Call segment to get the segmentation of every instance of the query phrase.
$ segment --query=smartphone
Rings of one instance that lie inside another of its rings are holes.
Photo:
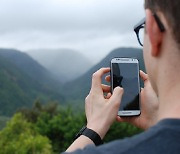
[[[140,88],[139,69],[139,62],[137,59],[133,58],[113,58],[111,61],[111,89],[113,93],[114,88],[118,86],[122,87],[124,90],[124,94],[123,94],[120,106],[118,113],[119,116],[136,116],[140,115]]]

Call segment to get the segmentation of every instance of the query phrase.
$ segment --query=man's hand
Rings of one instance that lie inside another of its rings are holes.
[[[140,75],[142,79],[144,82],[144,88],[142,88],[141,93],[141,115],[136,117],[132,117],[124,118],[118,116],[117,119],[117,121],[122,122],[127,122],[131,123],[136,126],[143,129],[147,129],[155,124],[156,124],[158,115],[158,109],[159,107],[158,98],[152,87],[150,82],[148,78],[148,75],[146,74],[142,71],[140,71]],[[110,80],[108,78],[107,76],[106,80]]]
[[[100,135],[100,136],[102,140],[109,129],[111,125],[116,119],[116,118],[120,104],[122,95],[123,93],[123,89],[119,87],[115,88],[112,96],[111,97],[110,90],[110,86],[105,85],[101,84],[102,80],[101,79],[104,74],[109,72],[111,68],[101,68],[101,69],[94,73],[92,77],[92,84],[91,89],[89,94],[86,98],[85,104],[85,108],[87,120],[87,128],[94,130],[94,131]],[[67,152],[71,152],[77,149],[82,149],[89,144],[93,144],[93,142],[87,137],[82,135],[77,139],[76,139],[66,151]],[[107,97],[106,95],[105,97],[104,93],[108,93]]]
[[[92,84],[91,89],[89,94],[86,98],[85,104],[85,108],[87,120],[87,127],[93,130],[99,134],[102,140],[112,124],[115,120],[116,119],[121,100],[123,92],[123,89],[119,87],[115,88],[112,97],[109,93],[107,96],[104,95],[104,93],[108,93],[110,92],[110,86],[105,85],[101,84],[102,80],[102,76],[110,71],[110,68],[101,68],[101,69],[94,73],[92,77]]]

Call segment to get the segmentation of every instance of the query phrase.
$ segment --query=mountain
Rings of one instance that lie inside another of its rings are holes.
[[[110,65],[110,60],[115,57],[130,57],[137,58],[139,61],[140,65],[140,69],[145,70],[143,58],[143,53],[141,49],[131,48],[117,48],[111,52],[100,62],[92,68],[86,73],[80,77],[73,81],[66,83],[63,88],[65,93],[65,95],[69,100],[73,100],[77,99],[82,100],[86,97],[89,92],[91,85],[91,78],[93,73],[102,67],[109,67]],[[103,82],[105,82],[104,79]]]
[[[80,76],[93,66],[93,65],[89,59],[82,54],[76,51],[69,49],[45,49],[40,49],[38,50],[31,50],[27,51],[28,54],[36,60],[43,66],[48,69],[51,73],[55,75],[57,79],[64,83],[68,81],[70,81]]]
[[[47,70],[29,56],[25,53],[21,52],[17,50],[9,49],[0,49],[0,115],[11,115],[20,107],[27,107],[31,106],[35,99],[39,99],[43,101],[54,100],[63,101],[64,97],[60,94],[59,90],[62,84],[55,80]]]
[[[52,74],[45,68],[27,54],[26,53],[11,49],[0,49],[0,115],[10,116],[20,107],[31,107],[34,100],[39,99],[43,102],[50,100],[53,101],[57,101],[62,104],[66,101],[67,104],[72,103],[70,104],[78,107],[78,104],[82,103],[89,92],[91,85],[91,78],[93,73],[97,70],[102,67],[109,67],[110,61],[113,57],[136,57],[140,62],[140,69],[145,70],[144,65],[143,59],[142,50],[133,48],[119,48],[114,50],[107,55],[103,60],[93,67],[87,71],[87,72],[76,79],[70,82],[63,84],[56,80]],[[75,65],[69,59],[65,58],[67,63],[73,67]],[[74,70],[75,71],[79,71],[79,67]],[[70,76],[72,75],[72,71],[69,75]]]

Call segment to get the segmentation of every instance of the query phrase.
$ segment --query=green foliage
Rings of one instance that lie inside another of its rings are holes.
[[[61,108],[55,103],[50,103],[43,105],[37,100],[31,109],[22,109],[18,111],[8,123],[6,127],[0,132],[0,154],[13,153],[25,153],[58,153],[66,150],[73,141],[76,134],[82,127],[82,126],[86,125],[86,119],[84,113],[78,111],[75,113],[70,107],[66,108]],[[113,141],[111,140],[126,138],[143,131],[129,124],[125,123],[117,123],[117,122],[112,125],[104,140],[106,142]]]
[[[41,104],[39,100],[37,100],[36,102],[35,100],[33,107],[31,108],[22,108],[17,111],[17,112],[21,112],[29,122],[35,123],[40,115],[42,114],[40,113],[44,113],[44,112],[49,114],[52,117],[58,113],[57,108],[58,108],[58,104],[54,102],[48,103],[44,105]]]
[[[85,123],[85,115],[81,113],[77,113],[75,114],[70,107],[66,108],[59,108],[58,110],[58,107],[56,103],[49,103],[45,105],[43,105],[38,101],[36,101],[32,108],[33,109],[24,109],[18,110],[25,116],[26,120],[32,123],[36,129],[37,132],[42,135],[47,137],[51,140],[53,151],[59,153],[60,151],[64,151],[73,141],[75,135],[79,130]]]
[[[48,138],[41,135],[34,129],[34,125],[32,125],[32,123],[27,122],[27,120],[21,115],[23,114],[17,113],[19,114],[15,114],[13,118],[9,121],[7,125],[0,133],[0,154],[29,154],[27,153],[32,154],[42,153],[47,154],[51,153],[51,146],[50,142]]]
[[[46,123],[44,123],[42,122],[47,120],[46,116],[41,116],[38,120],[37,125],[39,129],[39,132],[44,133],[44,135],[47,135],[52,142],[54,151],[58,152],[60,151],[64,151],[73,141],[75,135],[85,123],[85,116],[82,114],[76,115],[71,113],[73,112],[69,109],[65,111],[61,111],[58,115],[55,116]],[[44,130],[42,126],[44,126],[44,128],[48,128],[46,132]]]

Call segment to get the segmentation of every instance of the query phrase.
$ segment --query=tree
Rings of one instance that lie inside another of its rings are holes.
[[[75,134],[76,134],[85,123],[85,118],[84,114],[73,114],[71,108],[67,108],[69,109],[64,109],[60,110],[58,114],[53,116],[52,118],[49,113],[45,112],[42,112],[37,121],[35,124],[36,124],[37,131],[44,136],[46,136],[50,139],[52,143],[53,151],[58,153],[61,151],[63,151],[73,142]]]
[[[0,154],[11,154],[15,153],[19,154],[34,154],[39,153],[48,154],[52,153],[52,149],[51,146],[50,141],[48,138],[41,135],[35,130],[34,126],[25,119],[22,114],[18,113],[13,116],[13,117],[7,124],[7,125],[0,133]]]
[[[36,102],[33,107],[32,109],[21,110],[21,113],[25,118],[33,127],[33,129],[36,133],[46,137],[51,141],[52,148],[54,153],[58,153],[62,151],[65,151],[69,145],[73,142],[75,134],[82,128],[82,126],[86,125],[86,121],[85,114],[81,112],[74,113],[71,107],[65,108],[59,107],[59,111],[57,105],[53,103],[50,103],[42,105],[40,102]],[[125,123],[117,123],[117,122],[112,125],[104,140],[104,142],[109,142],[116,139],[121,139],[127,137],[129,137],[140,132],[143,131],[129,124]]]

